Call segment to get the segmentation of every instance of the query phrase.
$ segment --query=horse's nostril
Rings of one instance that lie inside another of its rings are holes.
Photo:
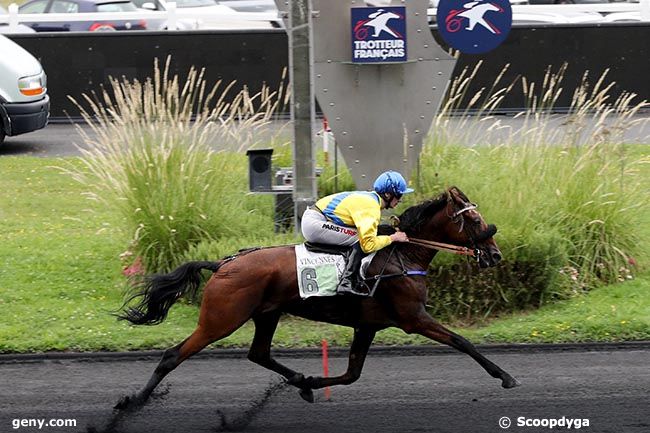
[[[502,257],[500,253],[495,252],[490,256],[492,256],[492,260],[496,263],[500,261],[501,261]]]

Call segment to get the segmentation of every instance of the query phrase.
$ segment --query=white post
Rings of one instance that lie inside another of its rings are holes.
[[[17,4],[13,3],[8,6],[9,18],[9,31],[16,31],[18,26],[19,21],[18,18],[18,14],[19,8]]]
[[[176,2],[168,2],[167,5],[167,29],[170,30],[177,30],[177,23]]]

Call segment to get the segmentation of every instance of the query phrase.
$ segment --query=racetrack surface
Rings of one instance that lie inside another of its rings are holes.
[[[518,417],[525,417],[533,424],[545,419],[581,419],[581,431],[596,433],[650,433],[650,349],[641,347],[624,350],[582,350],[578,351],[544,350],[489,353],[488,357],[523,382],[521,387],[505,390],[466,355],[446,353],[401,356],[371,352],[361,379],[353,385],[332,388],[331,401],[325,401],[323,391],[316,391],[316,404],[303,402],[294,388],[285,386],[278,376],[240,357],[205,357],[186,361],[165,380],[151,403],[135,413],[113,412],[112,407],[122,395],[136,391],[147,379],[158,361],[150,358],[95,361],[68,359],[38,361],[22,360],[0,363],[0,432],[55,432],[188,433],[229,431],[264,432],[413,432],[458,433],[511,431],[516,432],[546,432],[569,431],[566,427],[517,427]],[[279,360],[307,375],[322,373],[320,357],[280,356]],[[14,428],[13,419],[76,419],[77,427]],[[343,373],[347,362],[344,356],[330,357],[330,373]],[[499,419],[505,416],[511,418],[511,427],[506,430],[499,427]]]

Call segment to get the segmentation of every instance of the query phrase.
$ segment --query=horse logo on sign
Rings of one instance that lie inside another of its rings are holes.
[[[407,60],[406,43],[406,20],[405,7],[385,7],[379,8],[375,7],[351,8],[352,45],[352,62],[359,63],[402,62]]]
[[[481,0],[466,2],[466,0],[441,0],[438,6],[437,13],[438,28],[441,35],[448,44],[464,53],[478,54],[492,50],[502,43],[509,33],[512,23],[512,10],[508,0]]]

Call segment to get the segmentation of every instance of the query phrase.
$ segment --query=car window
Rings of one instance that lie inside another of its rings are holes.
[[[177,3],[177,7],[182,8],[194,7],[213,6],[217,4],[215,1],[211,0],[177,0],[176,3]]]
[[[121,2],[117,3],[113,3],[97,4],[97,12],[114,12],[133,11],[137,10],[136,6],[130,2]]]
[[[19,13],[44,13],[48,2],[48,0],[38,0],[31,3],[23,5],[19,9]]]
[[[156,6],[156,10],[159,10],[159,6],[158,6],[157,2],[150,0],[132,0],[132,2],[136,7],[141,8],[146,3],[150,3],[155,5]]]
[[[52,13],[75,13],[79,12],[79,4],[70,1],[60,0],[55,0],[52,4],[50,11]]]

